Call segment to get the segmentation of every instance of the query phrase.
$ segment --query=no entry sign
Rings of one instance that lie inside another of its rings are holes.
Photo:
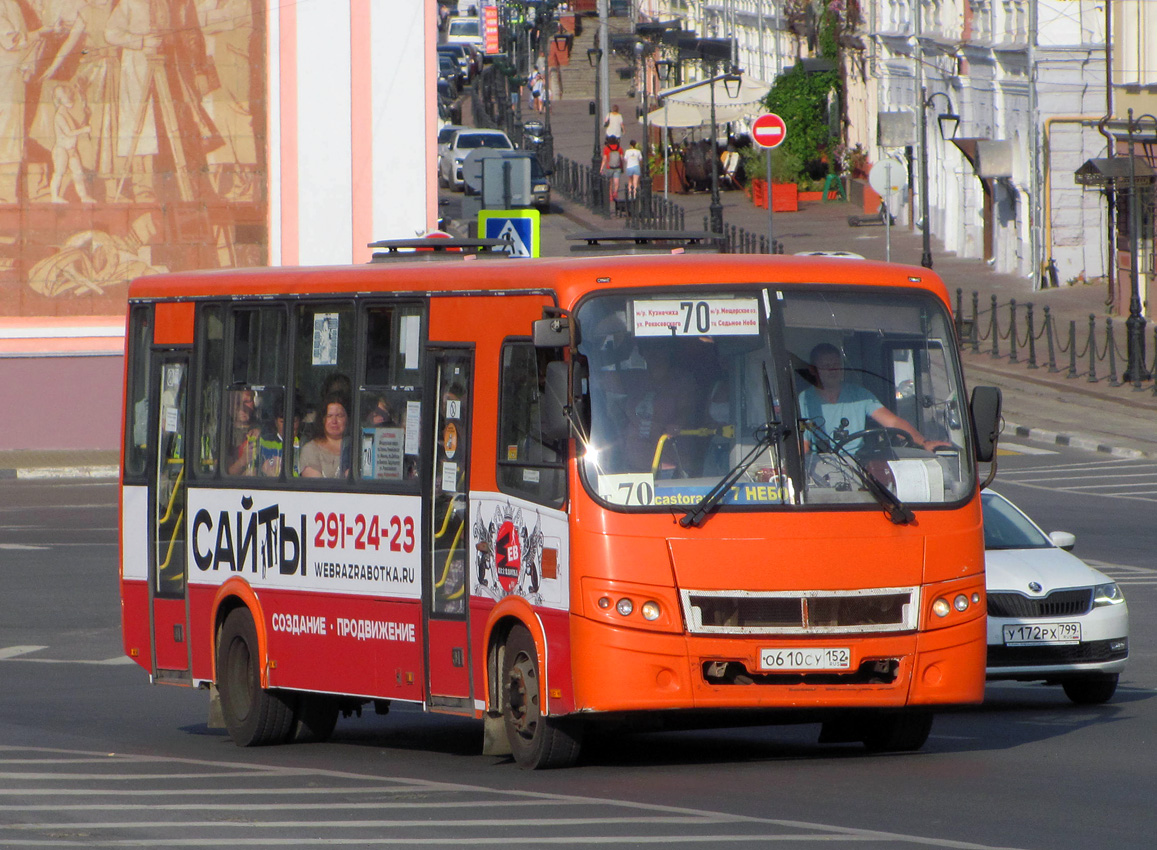
[[[778,115],[774,113],[766,113],[759,116],[752,124],[752,135],[754,143],[760,147],[767,149],[772,149],[782,144],[786,137],[787,131],[784,120]]]

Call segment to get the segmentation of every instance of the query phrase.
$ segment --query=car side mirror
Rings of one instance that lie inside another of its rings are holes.
[[[991,462],[995,456],[1001,419],[1002,405],[1002,395],[999,387],[979,386],[973,389],[970,406],[973,423],[977,460],[981,462]]]
[[[1057,547],[1070,552],[1074,549],[1076,540],[1075,535],[1071,533],[1062,531],[1051,531],[1048,536],[1052,543]]]

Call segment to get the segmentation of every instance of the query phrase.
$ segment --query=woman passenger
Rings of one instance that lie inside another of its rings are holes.
[[[348,478],[350,469],[350,442],[347,436],[349,417],[346,398],[337,393],[332,393],[325,398],[322,432],[302,448],[300,459],[303,477]]]

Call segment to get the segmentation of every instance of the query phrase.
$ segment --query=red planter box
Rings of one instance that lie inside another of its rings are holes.
[[[798,211],[799,194],[797,184],[772,184],[772,199],[774,212],[790,212]],[[750,194],[754,205],[760,208],[767,208],[767,182],[759,179],[751,181]]]

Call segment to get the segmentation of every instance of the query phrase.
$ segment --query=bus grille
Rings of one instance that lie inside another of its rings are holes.
[[[990,593],[987,597],[987,612],[989,616],[1012,618],[1046,618],[1082,615],[1091,610],[1092,600],[1092,588],[1084,588],[1072,590],[1059,590],[1039,598],[1031,598],[1019,593],[1009,592]]]
[[[917,624],[919,588],[883,588],[855,591],[796,591],[790,592],[682,591],[685,621],[690,632],[704,634],[823,634],[889,632],[915,629]]]

